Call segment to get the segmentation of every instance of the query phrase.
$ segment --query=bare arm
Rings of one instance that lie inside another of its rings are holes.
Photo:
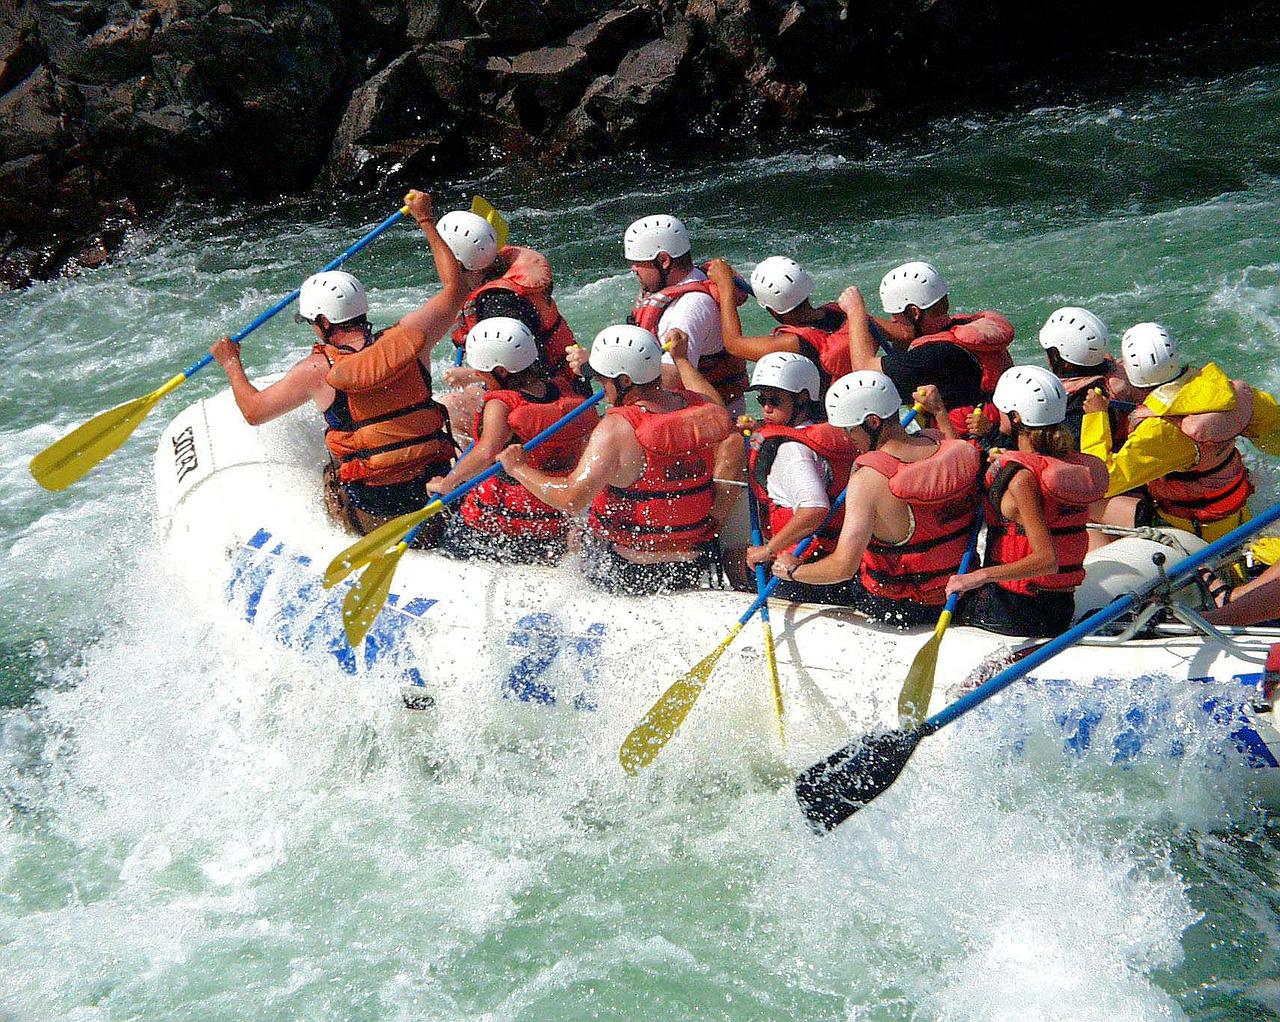
[[[513,434],[508,422],[509,408],[501,400],[486,401],[482,415],[480,435],[471,448],[444,477],[429,482],[427,488],[429,492],[446,493],[474,477],[492,465],[500,452],[510,441]]]
[[[525,486],[535,497],[568,514],[575,514],[586,508],[600,491],[611,482],[620,465],[620,448],[630,427],[616,417],[605,416],[595,428],[575,469],[566,476],[553,476],[533,468],[526,463],[526,452],[517,445],[510,445],[497,456],[505,470]]]
[[[856,371],[867,370],[882,371],[881,360],[877,352],[877,345],[870,331],[863,297],[856,286],[850,286],[840,295],[839,302],[840,308],[846,313],[852,367]]]
[[[271,421],[311,401],[315,401],[318,405],[327,405],[332,393],[325,380],[329,368],[327,361],[322,355],[314,354],[296,364],[279,380],[264,389],[260,390],[251,383],[242,366],[239,346],[224,337],[213,345],[212,353],[226,373],[238,408],[248,423],[255,426]]]
[[[689,337],[685,332],[677,328],[669,331],[664,339],[664,347],[671,356],[678,374],[680,387],[704,397],[724,408],[724,400],[717,390],[710,384],[688,358]]]
[[[744,337],[742,333],[741,321],[734,299],[734,270],[725,260],[715,259],[707,265],[706,272],[718,288],[721,331],[724,347],[731,355],[751,361],[757,361],[765,355],[777,351],[800,353],[799,340],[794,334]]]
[[[858,471],[851,477],[845,506],[846,514],[836,548],[830,555],[814,562],[797,566],[788,574],[789,563],[796,563],[793,557],[782,556],[774,563],[774,575],[808,584],[832,584],[853,578],[858,572],[865,549],[873,534],[877,498],[887,486],[887,481],[879,473]]]
[[[1026,534],[1031,551],[1022,558],[1007,564],[987,566],[965,574],[952,576],[947,585],[947,595],[970,590],[990,582],[1035,578],[1058,570],[1057,555],[1045,520],[1038,486],[1032,473],[1028,471],[1018,471],[1012,478],[1002,498],[1001,513],[1019,522]]]
[[[424,346],[420,357],[428,366],[430,348],[453,327],[466,295],[459,264],[436,229],[430,198],[427,194],[414,190],[407,195],[406,202],[412,215],[427,238],[442,286],[440,291],[433,295],[420,307],[402,318],[399,325],[409,331],[419,335]]]

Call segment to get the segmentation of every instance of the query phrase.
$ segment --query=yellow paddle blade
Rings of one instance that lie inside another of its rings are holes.
[[[652,706],[644,717],[625,739],[620,749],[620,763],[630,775],[651,763],[683,722],[699,697],[718,661],[744,626],[738,622],[714,651],[704,658],[689,672],[670,686]]]
[[[899,717],[917,726],[925,719],[933,690],[938,656],[943,635],[951,620],[951,612],[944,610],[941,614],[934,633],[914,657],[899,697],[898,704]]]
[[[786,743],[784,721],[784,710],[783,699],[777,665],[775,647],[771,624],[767,619],[762,622],[767,668],[771,684],[775,711],[781,744],[785,749]]]
[[[180,373],[154,392],[101,413],[82,425],[35,456],[30,463],[31,474],[42,487],[52,491],[64,490],[122,445],[156,404],[187,378]]]
[[[351,574],[385,553],[400,542],[414,527],[442,510],[444,505],[438,500],[434,500],[422,509],[395,518],[362,537],[335,557],[326,568],[323,581],[324,588],[331,588]]]
[[[403,541],[384,554],[372,561],[348,593],[343,602],[343,626],[349,646],[356,647],[362,642],[385,604],[396,568],[407,547]]]
[[[493,226],[499,250],[506,245],[509,234],[509,225],[500,212],[487,200],[476,194],[472,200],[471,212],[483,218]]]

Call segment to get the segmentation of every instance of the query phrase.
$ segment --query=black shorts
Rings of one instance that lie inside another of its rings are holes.
[[[1061,634],[1071,626],[1074,616],[1074,596],[1072,591],[1043,591],[1033,596],[1016,593],[994,583],[989,583],[963,595],[957,605],[956,622],[1001,634],[1037,638],[1053,638]]]
[[[881,356],[882,371],[892,381],[904,404],[910,404],[913,392],[923,385],[932,384],[938,387],[942,399],[948,408],[972,407],[984,403],[985,397],[981,388],[982,370],[976,358],[958,345],[948,342],[935,342],[907,351],[892,351]]]
[[[709,552],[701,552],[695,560],[646,564],[632,562],[618,555],[610,545],[594,536],[584,536],[582,551],[585,581],[599,589],[614,594],[641,596],[703,588],[708,581],[714,559]]]
[[[478,557],[509,564],[531,565],[556,563],[563,557],[566,547],[564,538],[546,539],[483,532],[471,527],[458,515],[450,515],[438,545],[439,552],[458,559]]]

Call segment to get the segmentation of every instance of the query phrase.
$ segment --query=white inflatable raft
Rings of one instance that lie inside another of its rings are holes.
[[[333,525],[323,510],[319,480],[326,455],[318,416],[307,408],[256,430],[241,419],[228,390],[185,409],[163,432],[155,463],[159,515],[173,562],[187,584],[272,643],[290,649],[326,674],[383,686],[397,700],[403,690],[426,706],[453,691],[463,706],[510,706],[525,714],[592,712],[591,727],[614,749],[659,693],[717,645],[752,598],[739,592],[703,591],[644,599],[607,596],[585,585],[571,559],[558,568],[512,568],[411,550],[401,561],[386,608],[361,648],[351,650],[343,637],[339,607],[345,588],[322,589],[322,568],[355,538]],[[1280,734],[1258,691],[1266,654],[1280,632],[1258,629],[1209,638],[1184,625],[1166,625],[1147,639],[1082,644],[1062,654],[982,711],[1008,714],[1016,698],[1050,700],[1063,751],[1121,762],[1181,755],[1191,742],[1201,749],[1207,736],[1221,745],[1223,761],[1259,768],[1250,775],[1280,795]],[[787,765],[800,768],[865,730],[894,723],[898,688],[926,633],[902,633],[876,626],[845,609],[773,602],[772,612],[787,715]],[[752,624],[724,657],[706,692],[661,760],[745,747],[781,755],[757,626]],[[958,626],[945,638],[931,711],[937,710],[1023,642]],[[1149,568],[1145,540],[1123,540],[1091,564],[1089,585],[1095,603]],[[1023,741],[1012,721],[1008,724],[1011,747]]]

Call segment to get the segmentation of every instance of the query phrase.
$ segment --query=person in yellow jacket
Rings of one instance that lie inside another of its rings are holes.
[[[1101,458],[1108,470],[1110,482],[1104,506],[1095,505],[1092,519],[1114,525],[1167,525],[1193,532],[1211,542],[1251,517],[1246,501],[1254,488],[1235,441],[1243,435],[1265,452],[1280,455],[1280,407],[1271,395],[1228,377],[1212,362],[1198,369],[1181,362],[1175,340],[1159,323],[1140,323],[1124,333],[1121,352],[1129,382],[1145,396],[1130,418],[1130,434],[1120,449],[1113,452],[1108,399],[1095,389],[1084,402],[1080,451]],[[1145,486],[1145,497],[1130,493]],[[1094,544],[1107,539],[1094,532]]]

